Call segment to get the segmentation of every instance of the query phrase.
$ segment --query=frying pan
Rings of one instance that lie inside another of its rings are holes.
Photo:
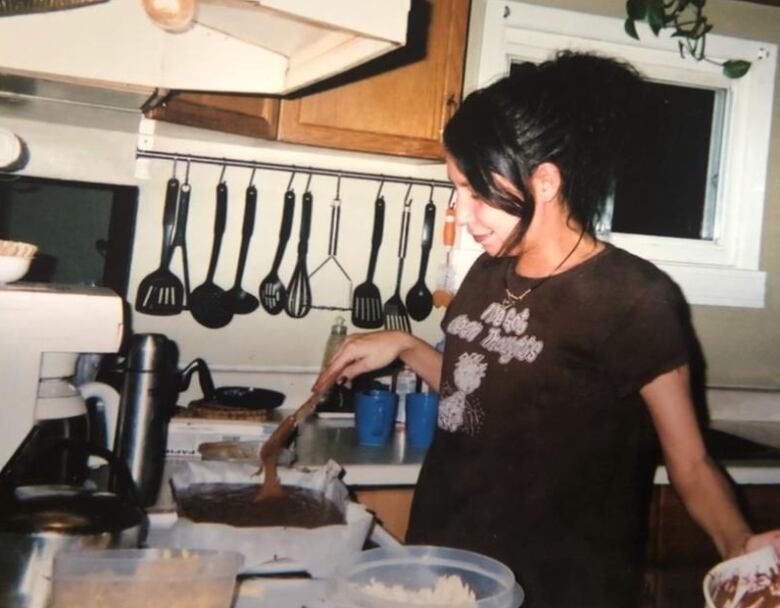
[[[235,386],[230,386],[215,388],[211,374],[207,364],[203,359],[196,358],[181,371],[180,391],[186,390],[189,386],[193,374],[197,372],[200,386],[203,393],[203,399],[198,401],[217,403],[221,405],[243,409],[269,410],[280,406],[284,401],[285,397],[283,393],[269,389]]]

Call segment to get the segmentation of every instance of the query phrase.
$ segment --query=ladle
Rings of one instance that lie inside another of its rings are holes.
[[[246,197],[242,230],[242,237],[234,286],[220,298],[221,304],[228,310],[236,314],[248,314],[256,310],[259,305],[259,300],[253,295],[243,289],[241,285],[250,242],[254,229],[257,199],[257,190],[253,184],[255,170],[253,168],[249,186],[246,191]]]
[[[425,279],[432,242],[432,236],[434,227],[436,210],[434,202],[430,201],[425,206],[421,245],[421,257],[419,273],[417,281],[408,292],[406,298],[406,305],[409,316],[416,321],[423,321],[430,313],[433,306],[433,297],[431,292],[425,284]]]
[[[206,279],[204,283],[195,288],[190,297],[190,309],[193,316],[201,325],[210,328],[221,328],[228,324],[233,317],[233,313],[222,305],[221,300],[225,293],[224,289],[215,284],[213,280],[220,252],[226,221],[228,190],[224,179],[224,169],[216,190],[216,206],[212,250]]]

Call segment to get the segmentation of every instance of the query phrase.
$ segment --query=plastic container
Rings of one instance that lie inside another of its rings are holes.
[[[53,608],[104,608],[108,606],[114,608],[229,608],[232,602],[237,574],[243,563],[243,556],[238,552],[153,549],[133,549],[129,550],[96,550],[59,553],[55,558],[53,581]]]
[[[327,587],[330,599],[350,606],[368,608],[412,608],[417,605],[434,606],[476,606],[480,608],[518,608],[524,600],[523,592],[510,569],[498,561],[470,551],[432,546],[405,546],[407,547],[374,549],[362,552],[354,562],[340,569]],[[474,592],[476,602],[455,603],[451,600],[441,604],[436,604],[429,601],[423,604],[410,599],[387,599],[365,591],[366,586],[375,583],[391,586],[399,585],[411,592],[434,588],[441,576],[456,575]]]
[[[745,602],[733,603],[733,599],[726,601],[718,599],[718,588],[726,583],[739,595],[750,593],[756,593],[769,588],[772,583],[771,576],[773,572],[777,577],[780,570],[780,558],[773,547],[769,546],[747,554],[721,562],[710,570],[705,577],[703,583],[703,591],[707,608],[722,608],[727,605],[746,606],[758,605],[754,595],[751,600],[743,597]]]

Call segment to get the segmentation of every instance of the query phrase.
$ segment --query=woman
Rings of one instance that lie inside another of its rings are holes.
[[[346,380],[400,358],[441,395],[438,428],[416,487],[407,542],[462,547],[495,557],[514,569],[531,607],[636,606],[639,594],[648,500],[654,466],[654,426],[672,482],[694,518],[706,530],[724,558],[773,542],[774,534],[754,536],[737,509],[729,485],[705,451],[690,397],[688,331],[684,302],[675,284],[654,265],[595,238],[599,207],[607,197],[622,155],[620,144],[639,79],[633,69],[612,59],[567,52],[546,63],[514,65],[512,75],[469,96],[446,127],[447,168],[456,190],[456,219],[486,251],[471,268],[444,318],[445,346],[443,355],[410,334],[379,332],[349,336],[326,372],[341,369]]]

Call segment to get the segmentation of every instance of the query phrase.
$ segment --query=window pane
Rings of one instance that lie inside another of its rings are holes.
[[[636,121],[628,152],[631,161],[617,179],[613,203],[611,229],[615,232],[697,239],[712,238],[715,195],[721,136],[721,118],[717,115],[724,105],[715,98],[723,94],[710,90],[650,82],[644,82],[642,119]]]

